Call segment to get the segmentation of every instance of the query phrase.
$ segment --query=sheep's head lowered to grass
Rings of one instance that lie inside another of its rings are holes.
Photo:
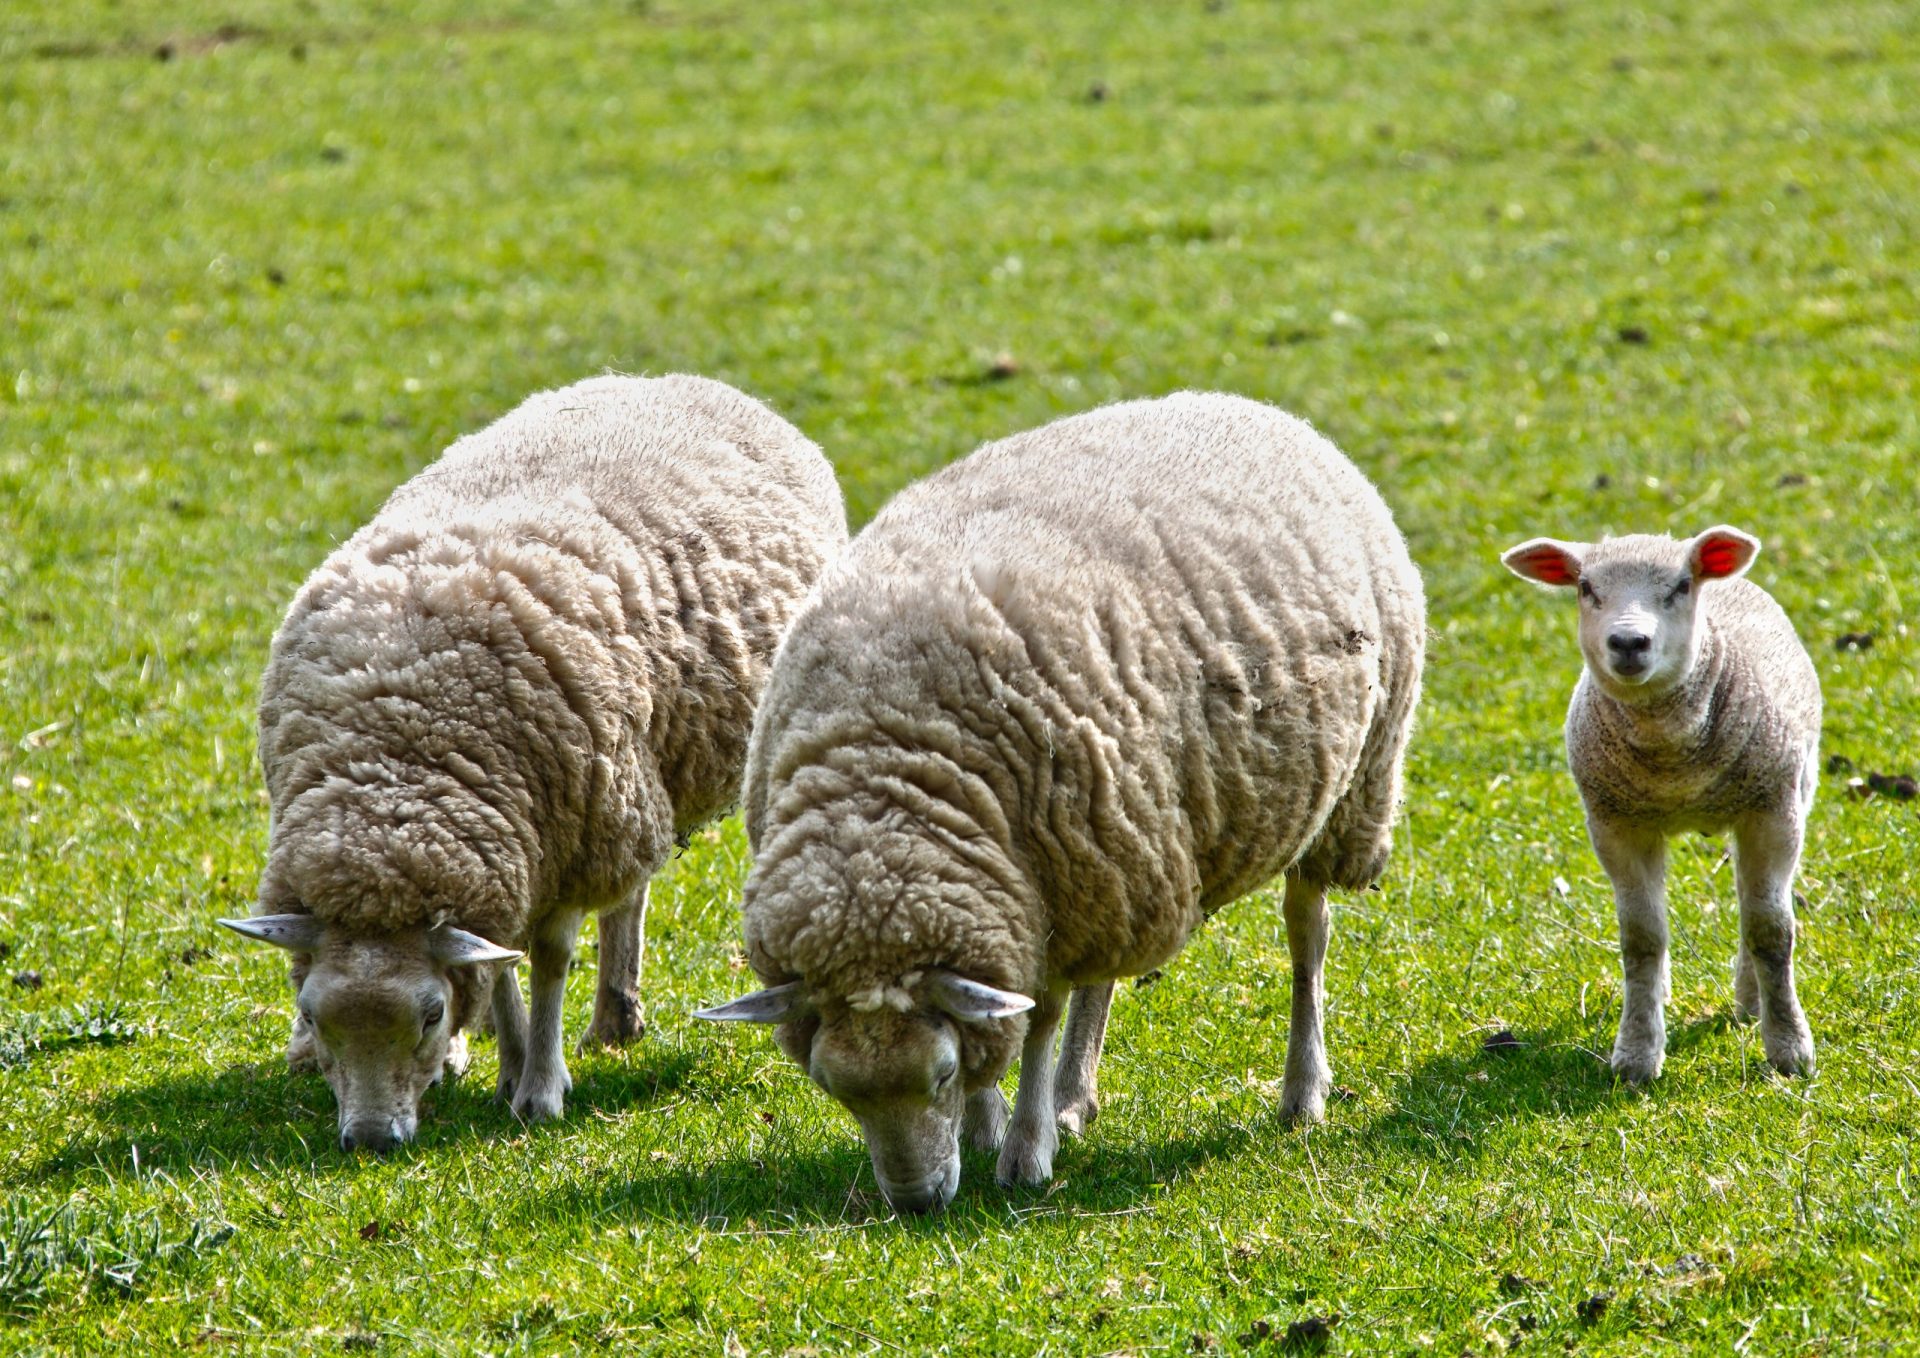
[[[937,969],[904,975],[898,983],[842,998],[810,998],[802,981],[789,982],[695,1013],[700,1019],[778,1024],[776,1038],[814,1083],[845,1106],[861,1126],[880,1188],[897,1211],[938,1211],[953,1198],[961,1176],[959,1140],[968,1095],[993,1086],[1012,1058],[1013,1042],[996,1040],[997,1021],[1032,1009],[1034,1000]]]
[[[1589,544],[1537,538],[1512,547],[1501,559],[1518,576],[1551,586],[1577,589],[1580,606],[1579,642],[1588,670],[1603,690],[1622,701],[1657,697],[1685,679],[1698,657],[1702,632],[1696,625],[1700,586],[1709,581],[1739,577],[1748,569],[1761,547],[1757,539],[1735,528],[1720,525],[1684,541],[1656,535],[1631,535]]]
[[[448,1070],[450,1047],[487,991],[490,973],[485,964],[516,961],[522,954],[447,924],[374,935],[354,935],[306,914],[282,914],[218,921],[242,936],[297,954],[307,964],[296,968],[298,1014],[311,1036],[319,1066],[338,1098],[340,1145],[384,1153],[416,1134],[421,1096]]]

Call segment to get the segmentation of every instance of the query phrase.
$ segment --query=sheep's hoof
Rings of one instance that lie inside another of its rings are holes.
[[[629,996],[608,1002],[604,996],[597,1002],[592,1020],[579,1039],[578,1050],[585,1051],[600,1048],[616,1048],[624,1046],[642,1036],[646,1029],[637,1000]]]
[[[1083,1136],[1098,1116],[1099,1106],[1096,1098],[1092,1096],[1078,1096],[1057,1108],[1056,1119],[1059,1130],[1067,1135]]]
[[[1027,1138],[1010,1134],[1001,1150],[996,1173],[997,1181],[1003,1186],[1044,1187],[1052,1179],[1052,1162],[1057,1143],[1053,1136]]]
[[[285,1051],[285,1058],[290,1071],[297,1074],[316,1072],[319,1068],[315,1038],[312,1029],[302,1014],[296,1014]]]
[[[1001,1149],[1009,1117],[1008,1105],[1003,1093],[996,1087],[974,1093],[967,1099],[963,1121],[963,1136],[968,1146],[974,1150],[991,1153]]]
[[[1762,1038],[1768,1061],[1775,1070],[1786,1076],[1810,1076],[1815,1068],[1814,1044],[1810,1032],[1803,1026],[1770,1033],[1763,1031]]]
[[[458,1078],[465,1075],[470,1066],[471,1056],[467,1033],[461,1032],[453,1035],[449,1042],[444,1062],[444,1075],[448,1078]]]
[[[1637,1086],[1648,1084],[1660,1075],[1664,1062],[1664,1047],[1655,1047],[1651,1049],[1629,1049],[1616,1046],[1611,1059],[1611,1066],[1616,1075],[1626,1083]]]
[[[1760,993],[1757,978],[1751,962],[1742,955],[1736,958],[1734,968],[1735,1021],[1743,1024],[1752,1022],[1760,1018]]]
[[[563,1112],[565,1088],[564,1081],[549,1081],[531,1085],[512,1099],[512,1112],[524,1123],[533,1124],[557,1119]]]

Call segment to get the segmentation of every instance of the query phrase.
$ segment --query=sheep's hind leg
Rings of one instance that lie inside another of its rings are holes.
[[[1058,1144],[1053,1085],[1053,1041],[1063,1005],[1060,993],[1047,992],[1028,1014],[1028,1029],[1022,1053],[1019,1082],[1012,1118],[1002,1145],[996,1175],[1001,1185],[1044,1185],[1051,1178],[1053,1157]]]
[[[1621,828],[1590,817],[1589,830],[1594,849],[1613,886],[1619,931],[1623,979],[1622,1015],[1610,1065],[1628,1083],[1644,1084],[1659,1076],[1664,1063],[1665,1041],[1664,1007],[1668,994],[1668,932],[1665,893],[1665,840],[1659,833]]]
[[[1292,1122],[1315,1123],[1324,1120],[1326,1100],[1331,1088],[1331,1074],[1324,1040],[1324,962],[1330,931],[1330,919],[1325,884],[1287,877],[1283,905],[1292,967],[1290,1023],[1281,1104],[1282,1116]]]
[[[497,1102],[511,1102],[520,1084],[526,1063],[527,1041],[527,1018],[515,968],[509,964],[502,964],[493,983],[491,1008],[499,1058],[499,1071],[495,1096]]]
[[[644,957],[644,934],[649,884],[644,881],[627,902],[598,916],[598,969],[594,1014],[579,1043],[580,1049],[621,1046],[643,1034],[645,1027],[637,991]]]
[[[1081,987],[1072,991],[1054,1078],[1054,1097],[1058,1130],[1073,1135],[1083,1135],[1098,1115],[1096,1076],[1115,987],[1111,981],[1103,985]]]
[[[1757,994],[1762,1043],[1771,1066],[1785,1075],[1811,1074],[1815,1066],[1814,1042],[1795,989],[1792,961],[1796,931],[1792,883],[1801,848],[1802,822],[1793,814],[1751,819],[1735,828],[1735,870],[1740,909],[1741,946],[1752,967]]]
[[[530,955],[532,975],[529,1029],[525,1073],[514,1095],[512,1107],[516,1115],[529,1124],[559,1117],[571,1080],[565,1064],[563,1045],[563,1005],[565,984],[582,915],[575,911],[558,911],[543,922],[534,938]]]

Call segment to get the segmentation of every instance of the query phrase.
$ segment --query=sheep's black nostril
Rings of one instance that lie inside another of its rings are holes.
[[[355,1148],[355,1142],[351,1133],[343,1130],[339,1136],[339,1145],[342,1150],[350,1152]]]
[[[1610,650],[1623,655],[1632,655],[1643,654],[1651,649],[1651,637],[1643,634],[1621,632],[1609,635],[1607,643]]]

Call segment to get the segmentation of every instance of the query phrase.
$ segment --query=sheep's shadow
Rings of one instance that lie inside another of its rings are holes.
[[[351,1172],[359,1160],[336,1149],[336,1108],[331,1090],[318,1074],[294,1074],[278,1059],[182,1075],[107,1091],[92,1108],[95,1123],[112,1131],[77,1134],[44,1157],[0,1168],[0,1184],[19,1185],[88,1169],[117,1178],[157,1167],[207,1166],[299,1169],[320,1174]],[[567,1100],[568,1117],[643,1107],[683,1087],[695,1069],[693,1056],[675,1048],[638,1049],[619,1064],[596,1058],[574,1061],[575,1086]],[[443,1084],[427,1095],[416,1141],[400,1154],[430,1153],[463,1141],[507,1139],[525,1133],[525,1126],[493,1098],[492,1063]]]

